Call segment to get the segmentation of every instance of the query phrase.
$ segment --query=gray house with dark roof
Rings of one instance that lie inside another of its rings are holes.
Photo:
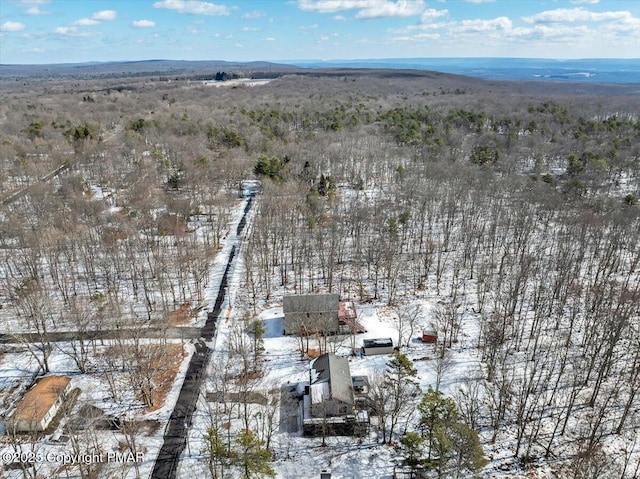
[[[348,360],[331,353],[326,353],[313,361],[310,372],[310,384],[309,388],[310,404],[310,417],[323,417],[344,416],[352,414],[355,401],[352,380]]]
[[[360,388],[356,391],[350,371],[348,358],[339,357],[332,353],[326,353],[315,360],[311,363],[309,385],[305,387],[305,391],[302,402],[303,434],[308,436],[343,435],[365,435],[368,430],[369,424],[368,412],[364,409],[358,409],[356,401],[355,392],[358,392],[358,399],[366,398],[367,390]],[[360,378],[357,385],[368,384],[367,378]]]
[[[288,335],[293,334],[334,334],[338,333],[340,329],[339,318],[339,294],[328,293],[330,294],[315,294],[293,295],[284,296],[283,300],[284,322],[284,333]]]

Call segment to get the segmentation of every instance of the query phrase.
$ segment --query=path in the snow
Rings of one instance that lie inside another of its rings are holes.
[[[63,164],[57,168],[41,178],[35,183],[31,185],[20,188],[17,190],[2,196],[0,196],[0,205],[6,205],[12,203],[25,196],[36,184],[41,183],[45,183],[57,176],[62,172],[69,169],[69,164]]]
[[[213,309],[208,315],[206,323],[199,331],[199,339],[196,345],[196,350],[192,357],[179,395],[176,404],[165,429],[164,442],[157,457],[152,474],[150,479],[175,479],[180,457],[186,446],[187,435],[205,377],[205,373],[213,350],[205,341],[211,341],[215,334],[217,321],[220,315],[227,291],[230,271],[242,241],[242,234],[246,223],[246,219],[251,207],[253,196],[251,196],[246,204],[243,215],[238,224],[236,231],[236,237],[230,252]]]
[[[48,343],[53,343],[77,341],[97,341],[119,339],[179,339],[190,340],[202,337],[202,329],[195,327],[170,327],[166,328],[154,327],[147,327],[145,328],[127,328],[103,330],[79,331],[48,332],[42,335],[34,333],[0,334],[0,344],[14,344],[37,343],[44,341]]]

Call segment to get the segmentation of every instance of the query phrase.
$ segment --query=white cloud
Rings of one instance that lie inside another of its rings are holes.
[[[20,0],[20,3],[24,5],[45,5],[51,2],[49,1],[51,0]]]
[[[452,25],[454,23],[448,22],[437,22],[436,20],[443,17],[447,17],[449,13],[447,9],[443,10],[427,9],[422,12],[420,21],[418,24],[410,25],[400,29],[390,29],[387,31],[398,34],[405,34],[417,30],[432,30],[443,29]],[[413,37],[399,37],[405,40],[407,40]]]
[[[73,37],[87,37],[91,35],[87,32],[78,31],[78,29],[74,26],[69,27],[59,27],[55,28],[54,33],[64,36]]]
[[[117,17],[117,12],[114,10],[105,10],[94,13],[91,18],[94,20],[101,21],[112,21],[116,19]]]
[[[99,24],[100,22],[94,19],[87,18],[83,18],[73,22],[73,25],[82,26],[91,26]]]
[[[61,35],[67,35],[71,32],[76,31],[75,27],[59,27],[55,28],[54,32]]]
[[[39,9],[41,8],[37,5],[27,9],[25,13],[28,15],[35,15],[33,16],[40,15],[49,15],[52,13],[51,12],[44,11]]]
[[[454,29],[459,32],[486,32],[498,30],[510,30],[513,26],[512,21],[507,17],[502,16],[491,20],[473,19],[475,20],[464,20],[458,24],[458,26]]]
[[[224,5],[219,5],[209,2],[194,0],[163,0],[153,4],[154,8],[159,8],[175,10],[179,13],[187,14],[210,15],[230,15],[230,9]]]
[[[0,26],[0,31],[5,32],[15,32],[24,30],[26,27],[25,25],[19,22],[17,22],[7,21],[1,25]]]
[[[496,1],[494,0],[464,0],[468,3],[474,3],[478,4],[483,3],[492,3]]]
[[[421,12],[420,21],[397,28],[387,28],[388,40],[397,44],[422,48],[426,45],[436,46],[444,52],[472,52],[476,55],[480,52],[488,57],[506,53],[516,55],[525,52],[527,56],[556,55],[560,58],[577,58],[592,55],[611,56],[610,52],[621,51],[621,56],[629,57],[637,47],[640,36],[640,18],[629,11],[610,11],[596,12],[584,7],[572,6],[567,8],[550,9],[524,18],[501,16],[496,18],[482,19],[470,16],[453,19],[450,11],[431,8],[426,8]]]
[[[266,41],[272,42],[277,40],[273,37],[267,37],[263,39]]]
[[[589,21],[593,22],[611,20],[628,20],[634,17],[629,11],[618,11],[592,12],[581,7],[578,8],[568,9],[563,8],[545,11],[535,15],[527,17],[523,17],[523,20],[528,23],[556,23],[582,21]]]
[[[387,0],[298,0],[298,7],[303,10],[310,11],[316,11],[320,13],[335,13],[340,11],[344,11],[356,9],[372,8],[376,3],[387,2]]]
[[[599,0],[571,0],[571,3],[576,4],[597,4],[601,1]]]
[[[407,0],[400,0],[396,3],[390,2],[378,2],[372,7],[363,9],[356,14],[355,18],[369,18],[392,17],[406,17],[420,14],[424,8],[424,4],[423,0],[417,0],[413,1]]]
[[[604,30],[615,31],[623,33],[627,33],[631,32],[636,34],[636,42],[640,41],[640,18],[636,18],[632,16],[629,16],[618,20],[601,24],[599,27],[600,30]]]
[[[358,10],[355,17],[360,19],[387,17],[405,17],[420,14],[424,7],[424,0],[321,0],[298,0],[297,6],[301,9],[307,11],[315,11],[321,13],[335,13],[343,11]]]
[[[254,27],[249,27],[245,26],[240,29],[241,32],[253,32],[260,31],[260,28]]]
[[[517,40],[532,42],[548,41],[557,42],[575,43],[580,39],[584,40],[587,35],[594,33],[589,28],[583,25],[574,26],[554,25],[544,25],[540,24],[530,28],[517,28],[508,33],[510,37]]]
[[[421,23],[428,23],[438,18],[443,17],[448,15],[448,10],[443,10],[427,9],[422,12],[421,18]]]
[[[441,35],[436,33],[432,34],[424,33],[421,33],[410,36],[405,36],[397,37],[393,39],[394,41],[407,42],[411,41],[414,42],[423,42],[429,40],[437,40],[441,38]]]
[[[459,21],[437,22],[437,19],[448,15],[448,10],[426,10],[421,19],[421,23],[417,25],[411,25],[403,29],[389,31],[393,33],[409,33],[416,30],[429,31],[441,31],[441,33],[423,33],[406,36],[395,37],[395,40],[400,40],[407,41],[411,39],[422,40],[439,38],[446,33],[453,38],[457,35],[486,34],[499,32],[506,33],[512,31],[514,27],[511,19],[505,16],[498,17],[493,19],[470,19]]]
[[[416,35],[417,39],[422,40],[428,40],[426,39],[432,40],[436,40],[440,38],[442,36],[441,35],[436,33],[436,34],[421,33]]]
[[[264,17],[266,15],[264,12],[257,10],[253,10],[255,11],[248,12],[242,15],[242,18],[247,19],[255,19]]]
[[[145,19],[141,20],[137,20],[133,21],[132,26],[135,28],[148,28],[155,27],[156,25],[154,21],[148,20],[143,20]]]

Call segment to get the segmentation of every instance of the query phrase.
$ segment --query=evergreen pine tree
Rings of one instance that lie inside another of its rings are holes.
[[[271,455],[271,451],[264,447],[264,442],[257,438],[254,432],[248,429],[243,429],[238,434],[236,438],[236,448],[234,452],[233,463],[242,470],[242,479],[250,479],[266,477],[275,477],[275,472],[270,465]]]

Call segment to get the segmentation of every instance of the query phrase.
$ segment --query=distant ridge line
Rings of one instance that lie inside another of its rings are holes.
[[[0,64],[0,78],[51,77],[81,75],[89,76],[122,75],[203,74],[225,69],[248,72],[259,69],[265,69],[274,74],[300,70],[339,69],[357,69],[423,70],[467,76],[489,80],[544,81],[590,83],[623,83],[640,84],[640,59],[613,59],[603,58],[581,59],[543,59],[495,57],[454,57],[428,58],[414,57],[406,58],[311,60],[259,61],[238,62],[222,60],[177,60],[159,59],[101,62],[17,65]]]

